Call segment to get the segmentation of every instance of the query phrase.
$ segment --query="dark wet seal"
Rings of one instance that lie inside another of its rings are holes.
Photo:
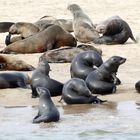
[[[118,69],[121,64],[125,63],[126,60],[127,59],[119,56],[113,56],[106,61],[99,67],[97,68],[99,69],[92,71],[94,72],[89,73],[89,74],[86,79],[86,83],[88,87],[93,94],[99,94],[103,95],[110,94],[116,92],[116,85],[120,84],[121,82],[116,76]]]
[[[138,93],[140,93],[140,81],[137,81],[135,84],[135,88]]]
[[[93,96],[87,86],[84,80],[77,78],[72,78],[72,79],[65,83],[63,88],[62,95],[62,99],[68,104],[91,104],[93,103],[98,104],[102,103],[107,101],[103,101],[98,98],[96,97],[98,96]]]
[[[39,95],[39,108],[38,115],[33,119],[33,123],[38,123],[45,122],[43,123],[55,122],[59,121],[60,117],[60,114],[58,110],[52,100],[51,97],[49,90],[43,87],[37,87],[37,91]]]
[[[114,16],[102,22],[96,26],[96,29],[99,33],[104,34],[102,36],[94,40],[93,42],[97,44],[124,44],[130,37],[135,43],[136,41],[136,39],[134,37],[131,29],[127,22],[122,19],[118,16]]]
[[[33,72],[31,79],[31,85],[32,93],[32,97],[35,98],[39,96],[36,90],[37,87],[42,87],[40,86],[47,88],[50,92],[51,96],[58,96],[62,94],[63,83],[60,82],[49,77],[50,66],[49,65],[47,61],[45,60],[43,60],[39,62],[38,66]]]
[[[13,22],[0,22],[0,33],[9,32],[9,28],[15,23]]]
[[[75,77],[80,78],[85,80],[88,74],[96,69],[96,67],[98,67],[103,63],[102,58],[96,51],[90,50],[91,51],[86,51],[81,53],[74,57],[71,63],[70,69],[71,77],[73,78]]]

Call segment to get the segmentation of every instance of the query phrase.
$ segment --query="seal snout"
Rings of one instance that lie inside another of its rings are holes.
[[[121,58],[120,63],[121,64],[125,63],[126,59],[127,58]]]

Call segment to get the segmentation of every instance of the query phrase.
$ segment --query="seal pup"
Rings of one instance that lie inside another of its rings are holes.
[[[125,63],[126,60],[127,59],[119,56],[113,56],[106,61],[97,69],[88,74],[88,75],[85,81],[86,81],[87,86],[92,93],[95,94],[99,94],[104,95],[116,92],[116,86],[118,83],[118,78],[116,76],[118,69],[121,64]],[[120,80],[119,81],[120,83]]]
[[[52,100],[50,94],[49,90],[43,87],[37,87],[37,91],[39,95],[39,108],[38,115],[33,119],[33,123],[38,123],[45,122],[43,123],[55,122],[59,121],[60,117],[60,114],[58,110]]]
[[[15,88],[19,87],[24,88],[28,88],[28,86],[30,83],[30,79],[28,75],[20,72],[13,72],[7,73],[9,72],[2,72],[4,73],[0,73],[0,89],[11,88]]]
[[[23,71],[31,71],[35,69],[33,66],[28,64],[22,60],[18,59],[17,57],[5,54],[0,54],[0,71],[8,70]]]
[[[36,88],[42,86],[40,87],[44,87],[47,88],[50,92],[51,96],[58,96],[62,94],[62,92],[63,84],[60,82],[50,78],[49,75],[50,67],[47,61],[45,60],[43,60],[38,63],[38,67],[34,70],[31,78],[31,84],[32,94],[32,98],[34,98],[38,97],[38,92],[37,94]]]
[[[75,77],[85,80],[88,74],[96,69],[96,67],[98,67],[103,63],[102,58],[98,53],[92,50],[88,51],[86,51],[81,53],[74,57],[74,58],[71,63],[70,69],[71,77],[73,78]]]
[[[9,31],[9,28],[15,23],[13,22],[0,22],[0,33],[4,33]]]
[[[135,84],[135,88],[138,93],[140,93],[140,81],[137,81]]]
[[[84,80],[82,79],[77,78],[73,78],[71,79],[67,82],[64,85],[62,93],[62,99],[68,104],[83,104],[96,103],[100,103],[105,102],[103,101],[98,98],[96,97],[98,96],[93,96],[87,86]]]
[[[13,53],[11,52],[20,53],[40,53],[44,52],[48,50],[59,48],[64,46],[68,46],[75,47],[77,44],[76,40],[72,35],[61,28],[60,26],[56,25],[52,25],[46,29],[31,36],[22,40],[17,41],[5,47],[1,52],[2,53]]]
[[[89,19],[88,15],[86,15],[79,5],[75,4],[70,4],[70,6],[69,4],[67,8],[73,15],[73,28],[74,34],[76,38],[79,42],[86,43],[90,42],[97,38],[99,38],[99,34],[98,33],[95,29],[95,27],[92,22],[90,18]]]
[[[127,41],[129,37],[135,42],[136,42],[136,40],[133,35],[132,32],[131,28],[130,27],[127,22],[122,19],[118,16],[113,16],[97,25],[96,28],[96,29],[99,33],[104,34],[99,38],[94,40],[93,42],[97,44],[123,44]]]
[[[81,44],[76,47],[72,47],[74,48],[67,46],[65,47],[52,50],[50,50],[42,54],[39,59],[41,61],[42,59],[46,59],[48,62],[49,63],[71,63],[72,59],[77,55],[80,53],[85,52],[83,51],[93,50],[97,52],[101,55],[102,54],[102,50],[93,46],[94,45],[88,44]]]

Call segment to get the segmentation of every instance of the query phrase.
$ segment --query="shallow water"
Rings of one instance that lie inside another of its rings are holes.
[[[109,103],[106,105],[74,105],[59,107],[58,108],[61,114],[61,120],[56,123],[51,123],[43,124],[45,123],[37,124],[32,124],[32,120],[37,113],[38,112],[37,108],[29,107],[22,107],[10,108],[0,107],[0,139],[3,140],[27,140],[32,139],[37,140],[41,139],[42,140],[61,140],[65,139],[82,140],[92,139],[101,140],[99,139],[106,140],[125,140],[140,139],[140,118],[139,120],[140,113],[140,109],[135,103],[131,101],[132,102]]]

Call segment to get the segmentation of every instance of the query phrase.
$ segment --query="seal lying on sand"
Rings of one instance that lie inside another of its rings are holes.
[[[60,26],[56,25],[52,25],[46,29],[31,36],[22,40],[17,41],[5,47],[1,52],[4,53],[13,53],[11,52],[20,53],[39,53],[44,52],[48,50],[59,48],[63,46],[68,46],[75,47],[77,43],[74,37],[69,33],[63,30]]]
[[[110,58],[105,62],[96,70],[92,71],[94,72],[89,73],[89,74],[86,79],[86,82],[87,86],[93,94],[99,94],[103,95],[113,93],[116,91],[116,84],[118,84],[118,77],[117,79],[116,74],[120,65],[124,63],[126,60],[126,59],[119,56],[113,56]]]
[[[129,37],[135,42],[136,42],[136,41],[132,33],[131,29],[126,21],[125,21],[118,16],[113,16],[115,17],[112,17],[104,21],[96,26],[96,30],[104,35],[99,38],[94,40],[93,42],[97,44],[123,44],[127,41]]]
[[[102,50],[99,49],[94,47],[93,45],[87,44],[81,44],[76,47],[65,47],[57,49],[51,50],[50,50],[46,52],[42,55],[41,55],[39,59],[40,59],[41,62],[42,59],[46,59],[48,62],[49,63],[70,63],[74,57],[80,53],[85,52],[83,51],[93,50],[97,52],[101,55],[102,54]]]
[[[65,83],[63,88],[62,95],[62,99],[68,104],[81,104],[96,103],[100,103],[105,102],[97,98],[97,96],[93,96],[90,91],[86,85],[85,81],[81,79],[77,78],[72,78],[72,79]]]
[[[38,94],[36,90],[36,88],[42,86],[40,87],[44,87],[47,88],[50,92],[51,96],[58,96],[62,94],[62,92],[63,84],[55,80],[50,78],[49,75],[50,67],[47,61],[45,60],[43,60],[39,62],[38,66],[33,72],[31,79],[31,85],[32,93],[32,97],[35,98],[39,95]]]
[[[74,77],[75,77],[85,80],[88,74],[96,69],[95,66],[98,67],[103,63],[101,56],[98,53],[94,51],[89,50],[91,51],[86,51],[77,55],[78,56],[75,56],[71,63],[70,71],[72,79]]]
[[[20,72],[9,72],[11,73],[3,72],[5,73],[0,73],[0,89],[11,88],[21,87],[22,88],[28,88],[28,84],[30,84],[30,79],[28,75]]]
[[[14,56],[12,56],[4,54],[0,54],[0,71],[3,70],[8,70],[23,71],[31,71],[35,69],[32,65],[30,65]]]
[[[8,32],[10,27],[15,23],[13,22],[0,22],[0,33]]]
[[[138,93],[140,93],[140,81],[138,81],[137,83],[136,81],[135,88]]]
[[[37,91],[40,96],[39,99],[39,108],[38,115],[33,119],[33,123],[38,123],[45,122],[43,123],[55,122],[59,121],[60,115],[59,111],[58,110],[54,104],[51,98],[49,90],[43,87],[37,87]]]
[[[57,19],[51,16],[45,16],[39,19],[39,20],[34,23],[40,30],[44,30],[48,25],[52,24],[61,26],[63,29],[69,32],[73,32],[72,21],[71,19]]]
[[[74,34],[76,38],[79,42],[81,42],[85,43],[90,42],[97,38],[99,38],[99,34],[98,33],[95,29],[95,27],[92,22],[90,18],[86,15],[80,7],[79,5],[75,4],[71,4],[70,6],[69,4],[67,9],[70,10],[73,15],[73,26]]]

